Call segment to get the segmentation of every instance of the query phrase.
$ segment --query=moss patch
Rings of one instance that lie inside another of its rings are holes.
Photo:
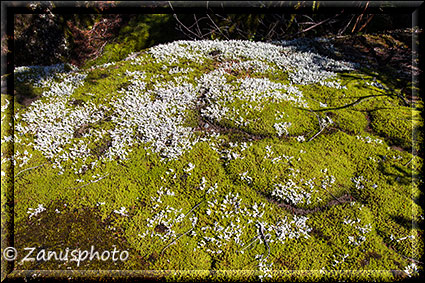
[[[39,99],[28,105],[18,99],[15,104],[14,183],[14,220],[16,245],[21,251],[25,247],[35,247],[37,252],[45,250],[83,249],[112,250],[128,251],[129,257],[124,261],[84,261],[77,267],[70,262],[37,261],[24,263],[22,269],[109,269],[178,270],[175,274],[165,274],[168,279],[206,278],[217,280],[321,280],[395,280],[417,273],[409,258],[417,259],[423,252],[423,212],[418,200],[422,194],[419,188],[422,159],[406,150],[413,144],[412,132],[423,123],[399,98],[389,93],[387,85],[369,72],[344,62],[305,53],[286,43],[281,45],[233,41],[207,41],[203,42],[177,42],[153,47],[128,60],[91,66],[81,70],[38,68],[16,72],[18,89],[35,93]],[[211,274],[186,275],[184,270],[213,270]],[[6,153],[11,142],[2,138],[2,154]],[[13,161],[2,157],[2,168]]]

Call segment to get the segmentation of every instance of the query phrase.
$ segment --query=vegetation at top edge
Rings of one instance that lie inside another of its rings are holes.
[[[46,2],[23,4],[18,7],[26,8],[29,13],[15,15],[15,65],[49,65],[64,62],[72,62],[79,65],[90,59],[98,58],[103,51],[107,50],[108,57],[122,59],[128,54],[156,44],[185,38],[192,39],[237,39],[261,41],[268,41],[306,37],[328,36],[330,31],[335,35],[359,35],[412,27],[409,15],[367,14],[369,2],[359,3],[354,6],[359,11],[358,15],[352,14],[348,15],[344,10],[334,15],[316,13],[311,15],[297,14],[239,14],[214,13],[209,15],[191,14],[162,15],[156,14],[156,6],[149,7],[148,14],[115,14],[115,7],[127,7],[128,4],[114,1],[104,2],[75,2],[74,6],[84,13],[68,14],[56,14],[55,9],[61,5],[52,1]],[[324,7],[319,3],[313,4],[297,2],[293,6],[317,12]],[[403,40],[405,34],[399,33],[403,41],[410,45],[409,40]],[[122,45],[122,40],[126,41],[127,45]]]

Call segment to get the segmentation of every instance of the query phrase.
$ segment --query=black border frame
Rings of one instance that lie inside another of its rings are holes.
[[[106,13],[147,13],[151,14],[160,13],[218,13],[222,12],[231,13],[312,13],[312,5],[320,4],[315,13],[334,14],[343,10],[349,13],[361,14],[365,4],[369,2],[368,13],[383,14],[412,14],[412,26],[418,26],[423,29],[419,36],[419,41],[423,44],[425,13],[425,1],[126,1],[121,1],[115,6],[109,9],[100,10],[96,1],[42,1],[37,3],[42,7],[52,2],[55,6],[51,13],[81,13],[85,14]],[[128,270],[14,270],[13,261],[1,261],[1,281],[18,281],[36,276],[40,276],[47,281],[66,280],[71,278],[78,281],[99,281],[108,280],[127,281],[149,279],[159,279],[172,273],[178,273],[191,280],[205,280],[213,274],[217,280],[225,279],[229,276],[241,275],[241,271],[224,270],[220,271],[200,270],[142,270],[138,271]],[[7,48],[10,52],[1,55],[1,86],[2,94],[13,94],[14,86],[13,81],[14,58],[13,54],[14,46],[14,14],[39,14],[39,10],[30,10],[29,5],[37,2],[33,1],[2,1],[1,6],[1,39],[2,49]],[[6,211],[6,204],[13,204],[14,199],[13,186],[13,165],[6,169],[5,183],[11,182],[12,186],[2,187],[1,220],[1,253],[7,247],[12,247],[14,242],[13,230],[13,210]],[[368,273],[387,272],[387,270],[358,271],[354,270],[344,270],[336,273],[343,277],[338,280],[346,280],[345,276],[364,275]],[[274,273],[294,276],[299,280],[308,273],[319,272],[308,270],[278,271]],[[424,65],[420,51],[413,36],[412,47],[419,55],[419,68],[424,71]],[[412,77],[412,81],[419,82],[419,95],[423,95],[423,73],[418,77]],[[256,271],[242,271],[251,275]],[[85,8],[76,6],[81,4],[86,4]],[[12,117],[11,132],[14,129]],[[298,7],[294,6],[298,3],[302,3]]]

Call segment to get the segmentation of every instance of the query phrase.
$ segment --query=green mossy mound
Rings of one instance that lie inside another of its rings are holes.
[[[16,242],[20,249],[31,246],[39,250],[88,249],[93,245],[98,250],[118,249],[128,251],[130,255],[125,261],[84,261],[78,268],[74,262],[37,261],[24,263],[24,269],[102,268],[109,269],[177,270],[165,276],[169,279],[185,280],[189,277],[218,280],[360,280],[394,280],[417,274],[417,260],[423,252],[423,212],[418,200],[423,195],[419,189],[422,159],[411,153],[414,129],[422,125],[418,115],[412,119],[412,109],[405,106],[400,98],[387,91],[384,83],[351,63],[336,61],[310,52],[304,53],[285,41],[277,45],[239,41],[187,41],[155,46],[125,60],[79,69],[61,67],[49,68],[35,67],[18,69],[15,73],[15,83],[20,94],[13,99],[2,96],[2,126],[14,108],[15,134],[2,127],[2,174],[11,163],[10,156],[14,152],[14,222]],[[14,135],[14,149],[10,147],[11,139]],[[196,269],[200,274],[184,272]],[[9,180],[2,177],[2,187]]]

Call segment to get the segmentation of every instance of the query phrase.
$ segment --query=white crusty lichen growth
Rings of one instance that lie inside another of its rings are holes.
[[[346,79],[338,79],[338,72],[352,70],[356,65],[347,62],[337,61],[318,54],[298,41],[266,43],[235,40],[223,41],[202,40],[198,41],[178,41],[149,48],[144,52],[128,56],[125,61],[108,63],[85,70],[58,65],[49,67],[20,67],[15,69],[16,83],[32,83],[40,97],[25,106],[16,104],[15,133],[2,136],[2,144],[14,142],[16,146],[13,157],[6,160],[2,155],[2,163],[11,162],[17,170],[19,192],[31,185],[28,181],[39,173],[54,182],[55,174],[63,174],[65,189],[78,188],[78,193],[102,191],[102,198],[93,198],[97,208],[128,226],[125,235],[134,247],[148,257],[152,251],[170,254],[191,252],[199,260],[193,266],[215,261],[223,268],[232,268],[244,261],[258,271],[260,281],[272,278],[273,270],[282,268],[282,256],[317,241],[317,236],[322,228],[325,235],[335,227],[320,227],[320,216],[341,208],[348,215],[334,218],[333,224],[345,232],[339,234],[336,243],[343,243],[345,251],[329,256],[321,261],[327,269],[350,267],[357,253],[368,248],[376,236],[375,222],[369,223],[372,207],[337,204],[346,200],[342,186],[351,186],[353,191],[361,195],[371,190],[378,192],[385,188],[381,182],[368,180],[355,171],[335,177],[322,170],[323,176],[318,177],[317,168],[332,159],[332,154],[313,164],[318,152],[332,152],[331,141],[323,148],[320,139],[310,142],[327,128],[343,126],[339,114],[329,115],[336,105],[328,93],[342,99],[351,99],[352,82],[344,86]],[[47,208],[31,200],[22,212],[25,220],[36,220]],[[384,140],[359,134],[355,145],[383,150]],[[401,245],[412,239],[414,235],[393,232],[390,240]],[[150,266],[175,266],[173,258]],[[304,267],[308,255],[301,252],[298,267]],[[413,275],[417,266],[409,265],[404,269],[407,275]],[[336,131],[325,138],[343,137],[347,135]],[[314,170],[299,171],[312,161]],[[128,173],[130,185],[118,183],[127,177],[122,172]],[[339,160],[329,168],[337,173],[338,162],[346,164]],[[6,100],[1,113],[13,102]],[[93,84],[92,78],[98,75],[103,78]],[[62,213],[62,209],[53,208],[51,212]],[[117,189],[120,195],[110,194]],[[112,83],[106,87],[101,82]]]
[[[191,129],[183,126],[185,118],[184,114],[186,109],[192,106],[196,97],[196,93],[192,84],[183,83],[180,85],[172,82],[166,83],[160,83],[154,86],[154,90],[147,90],[143,73],[127,73],[130,78],[131,85],[122,90],[123,96],[116,99],[115,106],[115,112],[112,116],[112,119],[119,127],[112,129],[109,133],[112,138],[112,146],[109,148],[108,157],[112,158],[117,155],[125,156],[132,145],[139,143],[151,144],[149,148],[153,151],[168,159],[174,159],[181,155],[183,151],[191,148],[190,135],[191,137]],[[152,100],[152,96],[158,99]]]
[[[149,48],[144,56],[130,56],[128,60],[134,68],[140,67],[149,56],[175,79],[168,81],[160,80],[164,75],[151,73],[149,78],[143,70],[128,70],[124,73],[130,84],[119,91],[121,95],[114,95],[103,103],[84,102],[71,107],[73,102],[72,95],[86,83],[87,72],[118,65],[114,62],[94,67],[84,72],[70,65],[64,65],[19,67],[14,70],[18,82],[29,82],[43,90],[41,99],[34,102],[22,113],[16,113],[16,141],[32,147],[51,160],[56,168],[63,172],[66,163],[70,161],[77,173],[88,164],[76,165],[80,160],[88,160],[94,155],[93,146],[86,143],[109,140],[108,147],[99,158],[113,159],[118,156],[125,159],[135,144],[146,144],[148,149],[161,155],[163,160],[176,159],[197,142],[192,133],[193,129],[184,125],[186,111],[200,106],[201,117],[219,122],[224,119],[234,122],[238,126],[246,127],[255,120],[248,116],[263,110],[265,106],[271,102],[277,103],[284,101],[295,107],[308,107],[307,100],[295,84],[320,83],[329,87],[341,88],[338,80],[332,81],[336,71],[353,69],[353,64],[336,61],[307,51],[293,48],[298,42],[279,42],[275,44],[235,40],[221,41],[205,40],[201,41],[178,41]],[[189,82],[188,74],[193,73],[195,69],[177,66],[181,60],[187,60],[202,65],[208,59],[212,59],[211,51],[219,55],[219,65],[211,72],[197,75],[194,81]],[[250,77],[232,78],[228,75],[233,71],[253,72],[259,75],[278,70],[288,72],[290,81],[286,83],[275,82],[265,77]],[[89,125],[100,122],[107,117],[113,121],[114,127],[107,130],[97,129],[90,129],[75,138],[75,132]],[[292,122],[278,120],[274,125],[277,136],[288,135]],[[33,135],[34,141],[27,140],[28,135]],[[92,92],[86,95],[93,97]],[[235,103],[241,106],[235,107]]]
[[[290,122],[283,122],[279,123],[275,123],[274,126],[275,130],[276,128],[276,132],[279,137],[285,135],[283,134],[288,135],[289,133],[288,128],[293,124]]]

